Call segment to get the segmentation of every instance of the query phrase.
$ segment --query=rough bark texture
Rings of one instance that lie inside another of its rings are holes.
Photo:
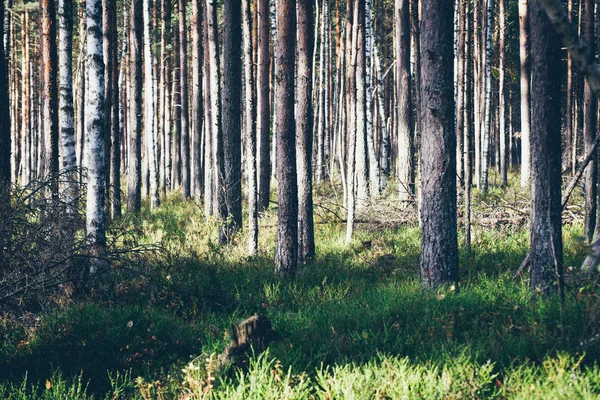
[[[253,41],[251,36],[253,27],[250,3],[250,0],[242,0],[243,14],[244,67],[245,81],[244,89],[245,93],[244,105],[245,121],[246,159],[247,183],[248,219],[248,227],[249,231],[248,246],[249,254],[254,255],[258,250],[258,190],[257,186],[256,129],[256,97],[255,76],[253,62]]]
[[[486,192],[488,188],[488,174],[490,163],[490,145],[492,134],[492,80],[491,63],[492,65],[493,45],[492,41],[493,29],[493,0],[487,0],[486,15],[485,46],[485,61],[483,75],[483,87],[485,92],[484,103],[482,126],[480,130],[481,138],[481,172],[479,186],[482,192]]]
[[[397,59],[396,64],[396,89],[398,98],[397,109],[397,126],[398,148],[397,169],[399,184],[400,199],[406,201],[412,199],[414,192],[413,134],[413,127],[411,115],[412,111],[410,63],[410,19],[409,0],[396,0],[395,4],[396,38],[395,42]]]
[[[560,90],[560,63],[558,39],[539,0],[532,0],[531,5],[531,23],[532,85],[531,101],[532,109],[532,197],[531,226],[531,288],[549,292],[556,291],[562,283],[563,248],[562,243],[560,195],[561,191]]]
[[[298,255],[299,263],[315,255],[312,188],[312,165],[313,135],[312,72],[314,24],[312,4],[311,0],[298,0],[298,33],[297,90],[296,139],[297,155],[298,185]]]
[[[59,67],[59,106],[60,110],[59,117],[59,124],[60,128],[62,169],[68,172],[66,181],[62,188],[65,200],[69,206],[70,213],[74,211],[76,204],[73,203],[76,197],[77,184],[75,144],[75,128],[73,98],[73,89],[72,84],[73,80],[72,67],[72,31],[73,27],[72,8],[72,2],[68,0],[59,0],[58,6],[59,26],[59,47],[58,51]],[[21,163],[24,164],[22,158]]]
[[[197,200],[201,197],[203,188],[202,169],[202,144],[203,131],[202,133],[204,108],[203,105],[203,92],[202,65],[203,61],[202,32],[202,14],[200,4],[200,0],[192,0],[192,46],[193,51],[192,58],[192,142],[191,154],[192,194]]]
[[[133,0],[131,16],[130,59],[130,110],[131,114],[130,123],[130,131],[128,153],[128,159],[127,210],[130,212],[139,212],[141,208],[141,142],[142,120],[142,37],[143,31],[142,4],[142,0]]]
[[[59,169],[59,155],[58,155],[59,143],[57,75],[56,21],[56,17],[55,4],[54,0],[40,0],[40,45],[41,79],[40,85],[41,93],[41,133],[44,139],[44,145],[41,169],[43,176],[47,177],[51,175],[56,175]],[[58,186],[53,184],[52,189],[53,195],[57,195]]]
[[[458,283],[458,259],[456,201],[456,142],[454,120],[452,51],[453,39],[453,3],[446,0],[424,0],[422,5],[428,16],[422,20],[421,33],[421,96],[423,100],[420,111],[422,127],[420,166],[422,201],[420,213],[421,217],[421,259],[420,263],[422,284],[427,287],[433,287],[444,284]]]
[[[155,120],[155,101],[153,59],[151,48],[151,26],[152,22],[150,18],[150,0],[143,0],[144,30],[144,76],[145,80],[144,87],[145,112],[144,113],[144,132],[146,139],[146,155],[149,166],[149,171],[151,207],[156,208],[160,205],[160,201],[158,189],[158,177],[157,146],[156,133],[154,124]]]
[[[584,233],[588,242],[592,241],[596,220],[597,198],[597,163],[596,159],[592,159],[585,172],[585,204]],[[584,152],[588,154],[596,135],[598,104],[597,98],[594,93],[587,79],[584,83],[583,102],[583,128]],[[591,49],[595,49],[596,41],[596,36],[594,26],[594,0],[585,0],[583,18],[583,37]],[[589,55],[589,63],[594,60],[593,50]]]
[[[179,34],[180,50],[179,54],[180,58],[180,74],[181,126],[181,182],[183,193],[183,198],[186,199],[191,196],[191,171],[189,119],[188,81],[187,52],[187,33],[186,10],[186,0],[179,0]]]
[[[10,163],[11,141],[10,130],[9,97],[7,56],[4,53],[4,46],[0,44],[0,196],[4,196],[7,192],[11,178]],[[0,1],[0,32],[4,32],[4,2]]]
[[[270,119],[271,113],[269,97],[270,95],[270,55],[269,48],[270,38],[269,31],[270,27],[269,10],[269,0],[256,0],[258,5],[258,57],[257,80],[257,110],[258,114],[257,123],[258,147],[258,187],[259,193],[258,203],[259,211],[267,209],[269,205],[270,189]]]
[[[499,52],[499,94],[499,127],[500,165],[501,185],[506,186],[508,182],[508,171],[509,139],[506,124],[506,91],[505,68],[505,47],[506,23],[505,0],[498,0],[499,8],[499,18],[498,22],[499,28],[498,40]]]
[[[224,148],[225,174],[224,188],[226,195],[226,201],[228,217],[227,229],[230,233],[242,228],[242,199],[241,176],[241,104],[242,82],[241,48],[242,40],[241,17],[241,0],[224,0],[224,14],[228,16],[223,31],[223,86],[222,101]]]
[[[528,6],[529,0],[519,0],[520,56],[520,79],[521,101],[520,105],[521,115],[521,186],[524,188],[529,186],[530,170],[530,124],[530,80],[529,47]]]
[[[355,107],[356,123],[355,127],[356,141],[355,163],[356,207],[359,209],[363,207],[369,197],[368,176],[367,143],[366,120],[366,82],[365,37],[365,0],[356,0],[354,13],[355,19],[354,27],[356,32],[353,51],[356,52],[355,62],[356,68],[356,92]]]
[[[104,204],[105,194],[105,163],[104,130],[104,66],[102,42],[102,0],[88,0],[86,4],[86,50],[88,85],[86,92],[86,139],[88,155],[88,168],[86,218],[86,231],[89,242],[94,246],[95,256],[100,256],[104,250],[106,245]],[[94,272],[94,263],[90,269],[90,273]]]
[[[276,273],[285,276],[294,276],[297,266],[298,240],[298,193],[296,167],[296,148],[294,110],[294,86],[296,43],[296,13],[295,2],[291,0],[277,0],[277,39],[275,55],[276,68],[275,91],[275,117],[277,121],[276,128],[278,192],[278,212],[276,253],[275,257]]]
[[[110,215],[114,218],[121,216],[121,180],[120,173],[121,151],[121,143],[119,109],[119,70],[117,58],[118,45],[117,26],[117,6],[115,0],[104,0],[103,5],[103,31],[104,35],[103,52],[105,64],[105,157],[107,184],[107,197],[110,201]]]

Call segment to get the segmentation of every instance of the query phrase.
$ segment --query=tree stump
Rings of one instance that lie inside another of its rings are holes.
[[[247,367],[249,358],[249,352],[252,348],[256,354],[260,353],[266,349],[273,338],[273,332],[271,324],[265,316],[257,314],[246,319],[233,324],[230,329],[231,340],[223,352],[217,358],[217,369],[220,369],[227,365],[232,365],[238,367]]]

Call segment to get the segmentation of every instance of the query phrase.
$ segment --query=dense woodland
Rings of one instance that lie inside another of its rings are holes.
[[[249,398],[251,392],[267,398],[379,398],[464,396],[478,398],[592,398],[600,393],[598,365],[600,324],[599,279],[600,236],[598,126],[600,83],[600,11],[595,0],[296,0],[128,0],[38,0],[0,0],[0,303],[2,336],[0,396],[32,396],[132,398]],[[247,335],[268,332],[252,343],[257,353],[249,359],[238,356],[242,327],[234,325],[223,350],[222,328],[257,311],[260,315]],[[177,338],[144,342],[140,350],[120,336],[137,329],[138,317],[153,327],[163,321]],[[73,327],[121,319],[122,333],[105,332],[107,339],[78,336]],[[90,363],[107,346],[103,339],[120,343],[121,362]],[[336,327],[325,308],[340,301],[356,319]],[[46,366],[39,353],[55,344],[51,326],[70,335]],[[501,340],[470,331],[469,324],[503,328],[507,318],[510,323]],[[423,383],[396,392],[385,371]],[[403,320],[418,322],[422,312],[423,326],[390,339]],[[314,334],[334,343],[317,351],[308,345]],[[73,348],[91,342],[88,356],[77,356]],[[249,377],[266,380],[260,388],[243,385]],[[315,309],[313,317],[299,317],[303,304]],[[369,314],[363,308],[383,300],[387,304]],[[275,357],[257,354],[270,341]],[[381,313],[383,329],[369,327]],[[444,319],[443,334],[430,333]],[[201,354],[198,365],[184,359]],[[519,339],[508,339],[517,325]],[[94,375],[109,372],[109,381]]]

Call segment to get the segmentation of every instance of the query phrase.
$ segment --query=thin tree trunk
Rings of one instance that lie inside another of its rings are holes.
[[[186,0],[179,0],[179,19],[180,67],[180,78],[181,122],[181,183],[183,191],[183,198],[186,199],[190,197],[191,193],[190,136],[189,127],[189,109],[188,86],[187,49],[187,34],[186,11]]]
[[[200,0],[192,0],[192,40],[193,44],[192,51],[192,79],[193,83],[192,90],[192,157],[191,167],[192,181],[192,195],[198,199],[202,196],[203,189],[202,174],[202,140],[203,112],[203,93],[202,88],[203,84],[202,73],[203,54],[202,39],[202,16]]]
[[[256,129],[256,89],[254,75],[253,56],[252,23],[252,17],[250,4],[250,0],[242,0],[243,16],[244,63],[245,83],[244,87],[245,91],[245,106],[244,106],[246,125],[246,154],[247,176],[248,216],[248,228],[249,232],[248,249],[250,255],[255,255],[258,250],[258,190],[257,186]]]
[[[224,14],[229,17],[224,25],[223,36],[223,86],[222,101],[225,173],[224,189],[226,194],[227,216],[227,236],[242,228],[241,147],[241,115],[242,68],[240,62],[242,37],[241,0],[224,0]]]
[[[290,0],[277,0],[276,12],[277,16],[277,38],[275,54],[276,65],[275,94],[275,116],[277,120],[276,130],[278,191],[279,196],[278,207],[277,238],[275,260],[276,273],[285,276],[292,276],[296,273],[298,254],[298,191],[296,169],[296,133],[294,115],[294,72],[296,48],[296,15],[295,2]]]
[[[68,212],[72,215],[75,213],[77,205],[74,203],[77,195],[77,176],[76,169],[77,167],[75,149],[75,135],[73,97],[73,91],[72,84],[73,80],[72,71],[72,29],[73,25],[72,8],[72,2],[68,0],[59,0],[58,8],[59,24],[59,53],[58,51],[60,77],[59,81],[59,106],[60,110],[59,117],[59,123],[61,134],[61,148],[62,168],[66,171],[68,171],[66,176],[67,180],[61,189],[65,192],[63,195],[68,205]],[[29,85],[24,80],[23,85]],[[25,69],[23,71],[25,75]]]
[[[44,139],[44,149],[43,153],[41,171],[44,177],[54,176],[58,173],[59,167],[59,144],[57,74],[56,21],[56,13],[54,0],[40,0],[40,50],[41,70],[41,101],[42,129],[41,133]],[[54,198],[58,195],[58,187],[56,182],[52,184],[51,190]]]
[[[267,209],[269,205],[270,189],[270,116],[270,58],[269,47],[270,37],[269,30],[270,26],[269,13],[269,0],[256,0],[258,5],[258,62],[257,85],[257,109],[258,113],[257,124],[258,148],[258,204],[259,212]]]
[[[297,36],[298,40],[297,81],[296,145],[297,151],[298,195],[298,262],[302,262],[315,256],[313,209],[312,186],[313,110],[312,100],[313,52],[312,41],[313,43],[314,29],[313,12],[311,0],[299,0],[298,5],[298,17]],[[321,104],[320,113],[321,117],[324,105],[324,100]],[[325,67],[321,63],[321,74],[324,74]],[[320,153],[320,157],[324,157],[324,145]],[[326,13],[326,0],[325,0],[323,14]],[[324,140],[324,134],[320,134],[320,139]],[[320,49],[323,55],[324,46]],[[320,167],[324,170],[322,162]],[[320,79],[322,85],[324,80]]]
[[[509,145],[506,124],[506,92],[505,69],[505,47],[506,25],[505,0],[499,0],[499,32],[498,36],[499,44],[499,111],[499,127],[500,165],[501,185],[505,187],[508,183],[508,165]]]
[[[530,81],[529,48],[528,5],[529,0],[519,0],[520,54],[520,78],[521,100],[521,187],[525,188],[529,186],[530,172],[530,159],[531,155],[530,148],[530,131],[531,127],[530,118]]]
[[[158,172],[156,140],[156,132],[154,128],[155,118],[154,114],[155,110],[154,80],[153,61],[151,45],[151,37],[150,32],[152,24],[150,16],[150,0],[143,0],[143,13],[144,25],[143,29],[144,39],[144,98],[145,102],[144,119],[144,132],[146,140],[146,154],[149,170],[149,179],[150,183],[149,188],[151,200],[151,207],[154,209],[159,207],[160,203],[158,188]]]
[[[413,134],[411,87],[410,64],[410,19],[409,0],[396,0],[395,12],[396,30],[396,41],[395,39],[397,60],[396,65],[397,92],[398,98],[397,108],[398,112],[397,116],[398,158],[397,165],[400,196],[400,200],[405,201],[413,199],[414,190]]]
[[[130,59],[130,132],[128,152],[128,174],[127,197],[127,211],[136,213],[140,211],[141,207],[141,185],[142,181],[141,158],[142,105],[142,35],[143,31],[142,4],[142,0],[134,0],[132,6],[131,14]]]
[[[490,144],[492,136],[492,125],[491,121],[492,117],[492,99],[491,95],[492,89],[491,62],[492,64],[493,46],[492,40],[493,30],[493,8],[494,0],[487,0],[486,15],[486,29],[485,42],[486,52],[484,68],[483,84],[485,95],[482,125],[480,130],[481,138],[481,165],[480,188],[483,193],[487,192],[488,188],[488,171],[491,163],[490,150]]]
[[[93,256],[100,257],[104,254],[106,245],[104,204],[105,194],[105,176],[104,116],[104,66],[102,42],[102,0],[91,0],[86,3],[86,37],[88,88],[86,92],[86,135],[88,154],[88,175],[86,217],[86,231],[89,242],[92,246]],[[96,273],[96,261],[90,265],[90,274]]]
[[[4,45],[0,45],[0,195],[3,202],[8,200],[11,175],[10,155],[11,149],[11,137],[10,128],[11,124],[9,106],[9,87],[7,56],[4,51]],[[4,32],[4,22],[5,18],[4,2],[0,0],[0,33]]]
[[[596,159],[592,159],[585,172],[585,203],[584,234],[588,242],[592,241],[596,221],[597,185],[597,163]],[[583,110],[584,116],[583,123],[584,153],[588,153],[596,136],[598,105],[597,99],[587,79],[584,83],[583,102]],[[589,57],[593,61],[596,48],[596,36],[594,22],[594,0],[585,0],[584,6],[583,23],[583,36],[591,51]]]

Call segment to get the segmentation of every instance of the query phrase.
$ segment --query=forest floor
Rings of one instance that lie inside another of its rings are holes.
[[[162,399],[300,399],[499,398],[503,399],[596,398],[600,395],[600,339],[600,305],[597,285],[583,280],[578,271],[587,250],[582,238],[581,199],[577,193],[564,215],[564,240],[567,289],[564,301],[530,292],[527,273],[514,277],[529,248],[528,196],[515,188],[516,182],[507,189],[491,189],[486,196],[473,192],[472,246],[465,249],[462,219],[459,215],[460,287],[424,291],[419,284],[419,231],[415,207],[401,207],[390,191],[358,216],[354,242],[345,245],[344,210],[339,189],[327,184],[315,189],[316,259],[299,268],[297,279],[283,281],[273,275],[276,219],[275,204],[260,220],[258,256],[248,257],[245,233],[237,234],[230,246],[218,246],[215,220],[205,218],[202,205],[173,196],[166,197],[161,208],[113,224],[110,237],[122,248],[131,248],[87,295],[55,294],[42,309],[4,315],[0,322],[0,398],[11,399]],[[267,352],[252,356],[247,369],[216,369],[216,356],[227,346],[229,325],[259,312],[270,320],[275,334]]]

